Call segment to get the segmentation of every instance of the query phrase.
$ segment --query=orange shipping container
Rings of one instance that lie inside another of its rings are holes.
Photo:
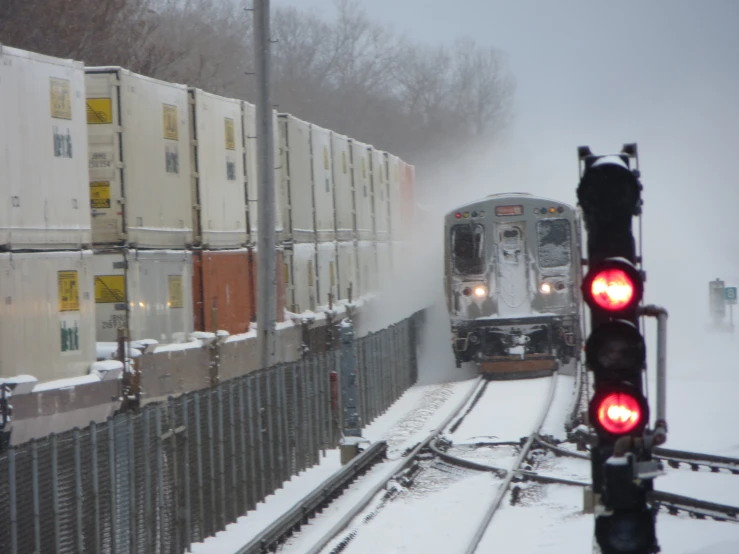
[[[276,313],[276,322],[283,322],[285,318],[286,284],[285,275],[286,270],[285,263],[285,259],[282,251],[278,250],[276,254],[277,258],[276,263],[276,282],[277,286]],[[257,291],[257,267],[258,255],[255,250],[250,253],[250,280],[253,285],[254,309],[256,313]]]
[[[205,251],[193,252],[193,286],[195,321],[195,330],[202,331],[226,330],[231,334],[248,332],[250,322],[256,311],[254,282],[250,270],[250,255],[248,249],[239,250]]]

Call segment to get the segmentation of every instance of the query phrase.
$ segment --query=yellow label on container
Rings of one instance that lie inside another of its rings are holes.
[[[50,96],[51,118],[72,120],[71,94],[71,88],[69,80],[50,78]]]
[[[90,190],[91,208],[96,209],[111,208],[110,191],[110,181],[97,181],[90,183]]]
[[[329,170],[329,154],[328,149],[325,145],[323,150],[324,160],[324,166],[325,170]]]
[[[346,174],[347,172],[347,160],[346,151],[342,151],[342,163],[343,173]]]
[[[86,101],[87,124],[112,124],[112,103],[111,98],[88,98]]]
[[[314,261],[310,260],[308,262],[308,284],[311,288],[314,284],[313,263],[313,262]]]
[[[284,265],[283,263],[284,279],[284,283],[289,286],[290,280],[290,271],[289,266],[286,262]]]
[[[231,150],[235,150],[235,139],[234,120],[229,118],[224,118],[225,130],[225,141],[226,149]]]
[[[331,261],[330,263],[329,261],[330,279],[330,286],[333,288],[335,285],[335,266],[333,261]]]
[[[168,306],[171,308],[183,308],[183,296],[182,275],[168,275]]]
[[[178,140],[178,123],[177,106],[165,104],[163,104],[163,138],[170,140]]]
[[[99,304],[114,303],[123,303],[126,301],[125,286],[125,275],[102,275],[100,276],[95,276],[95,302]]]
[[[79,298],[79,280],[77,271],[58,271],[59,312],[74,311],[80,311]]]

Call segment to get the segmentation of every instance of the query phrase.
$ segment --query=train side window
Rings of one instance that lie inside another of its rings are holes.
[[[571,251],[570,224],[568,220],[564,219],[545,219],[538,222],[537,227],[538,249],[538,256],[539,266],[543,268],[549,268],[567,266],[571,265]]]
[[[479,224],[462,224],[453,226],[451,233],[452,261],[455,272],[459,274],[476,274],[483,273],[484,269],[484,227]]]

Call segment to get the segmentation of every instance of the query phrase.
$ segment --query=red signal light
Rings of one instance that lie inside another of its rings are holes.
[[[606,396],[602,399],[597,407],[597,418],[598,422],[604,429],[610,433],[620,435],[629,433],[639,426],[642,422],[644,415],[642,408],[638,400],[633,396],[627,393],[619,392],[614,392]]]
[[[618,269],[605,269],[596,274],[591,283],[590,292],[595,303],[602,308],[611,311],[616,311],[624,309],[631,304],[635,297],[635,286],[633,280],[624,270]]]
[[[455,217],[456,219],[460,219],[462,216],[461,212],[457,212],[455,215]]]

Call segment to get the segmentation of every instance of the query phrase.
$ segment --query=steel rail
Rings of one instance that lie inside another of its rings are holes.
[[[514,470],[508,472],[503,482],[498,489],[497,493],[484,516],[465,552],[467,554],[474,554],[486,531],[495,513],[498,509],[504,497],[507,493],[511,483],[519,467],[528,454],[531,447],[545,421],[550,409],[553,400],[557,382],[557,374],[554,374],[551,378],[548,398],[538,418],[534,429],[527,439],[513,465]]]
[[[420,452],[427,448],[431,441],[443,432],[449,425],[467,406],[471,399],[476,398],[476,394],[486,383],[481,375],[477,380],[476,385],[472,387],[452,413],[445,418],[439,426],[428,435],[424,440],[420,442],[398,463],[393,466],[376,485],[371,488],[343,517],[308,550],[305,554],[318,554],[361,513],[378,493],[384,489],[389,482],[395,479],[413,464]]]
[[[384,441],[377,441],[324,482],[276,520],[243,547],[236,551],[236,554],[258,554],[271,552],[314,514],[331,501],[358,476],[385,457],[388,444]]]

